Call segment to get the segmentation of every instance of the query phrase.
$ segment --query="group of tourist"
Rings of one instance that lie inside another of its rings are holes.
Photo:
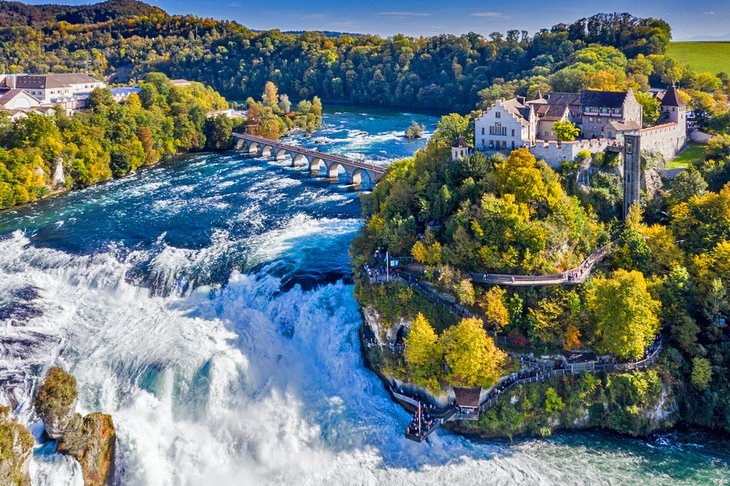
[[[425,404],[423,407],[419,402],[419,407],[412,417],[407,429],[408,434],[418,437],[422,437],[428,434],[428,432],[439,424],[439,420],[431,416],[431,412],[433,408],[433,405]]]
[[[661,335],[657,334],[654,339],[653,343],[648,347],[646,349],[643,356],[642,361],[651,357],[659,350],[661,343]]]
[[[584,274],[588,273],[592,265],[592,262],[586,260],[581,266],[576,269],[572,270],[568,273],[567,278],[568,282],[573,282],[578,280],[582,278]]]
[[[487,395],[486,400],[488,401],[497,398],[518,382],[529,379],[534,378],[540,379],[544,377],[544,375],[549,375],[549,371],[539,369],[523,370],[510,376],[493,387]]]

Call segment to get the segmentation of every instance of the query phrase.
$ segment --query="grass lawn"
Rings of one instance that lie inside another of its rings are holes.
[[[667,50],[667,55],[681,62],[689,64],[695,72],[710,72],[714,74],[721,72],[725,72],[730,74],[730,41],[725,42],[671,42]]]
[[[674,159],[667,164],[667,169],[672,169],[687,168],[692,161],[704,159],[706,146],[690,143],[685,151],[681,153]]]

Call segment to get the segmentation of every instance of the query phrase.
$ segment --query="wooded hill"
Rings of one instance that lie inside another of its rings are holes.
[[[637,18],[627,14],[601,14],[569,24],[559,24],[532,35],[516,30],[484,36],[475,33],[416,38],[399,35],[386,39],[373,35],[333,37],[323,33],[284,34],[278,31],[255,32],[235,22],[171,15],[137,2],[115,1],[88,7],[30,7],[15,3],[1,3],[5,21],[0,30],[0,70],[14,72],[77,71],[85,60],[93,60],[94,75],[112,75],[112,80],[122,82],[142,77],[145,72],[160,71],[171,77],[183,77],[210,85],[230,99],[239,100],[262,93],[266,81],[273,81],[294,99],[308,99],[316,95],[323,99],[391,106],[467,111],[498,96],[534,95],[539,90],[577,90],[588,87],[621,89],[630,86],[646,89],[651,83],[659,86],[669,79],[691,79],[691,73],[662,56],[670,39],[670,28],[663,20]],[[581,54],[594,43],[605,49]]]

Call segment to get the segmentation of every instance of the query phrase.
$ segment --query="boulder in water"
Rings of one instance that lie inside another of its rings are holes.
[[[114,451],[116,440],[116,434],[111,415],[95,412],[82,418],[80,414],[76,414],[57,445],[57,452],[72,456],[81,464],[85,485],[90,486],[101,486],[110,482],[112,475]]]
[[[76,380],[69,374],[60,368],[54,367],[50,371],[35,400],[35,410],[44,422],[46,436],[57,440],[57,452],[74,457],[81,464],[85,486],[100,486],[110,483],[113,473],[113,461],[116,436],[114,424],[110,415],[99,413],[93,413],[83,417],[75,411],[77,400]]]
[[[0,484],[9,485],[30,486],[29,465],[32,454],[34,441],[32,434],[24,427],[11,418],[9,414],[10,410],[8,407],[0,407]]]
[[[34,404],[36,412],[43,421],[46,435],[52,439],[60,439],[69,424],[74,418],[77,399],[76,379],[59,367],[53,367],[49,372],[45,381],[40,388]]]

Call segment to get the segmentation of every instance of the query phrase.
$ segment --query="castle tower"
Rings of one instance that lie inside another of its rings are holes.
[[[459,160],[463,160],[469,156],[469,147],[462,137],[459,137],[456,146],[452,147],[452,160],[454,161]]]
[[[683,128],[686,128],[686,105],[682,100],[675,86],[671,86],[666,90],[660,107],[662,115],[660,119],[665,123],[675,122]]]
[[[641,174],[641,147],[640,143],[641,135],[636,135],[624,134],[624,148],[623,155],[624,159],[623,196],[623,212],[624,218],[628,215],[629,211],[633,204],[641,202],[640,182]]]
[[[661,111],[660,123],[676,123],[676,129],[666,142],[667,148],[672,154],[672,158],[685,148],[687,139],[687,110],[686,105],[682,100],[675,86],[673,85],[667,89],[664,96],[660,107]]]

